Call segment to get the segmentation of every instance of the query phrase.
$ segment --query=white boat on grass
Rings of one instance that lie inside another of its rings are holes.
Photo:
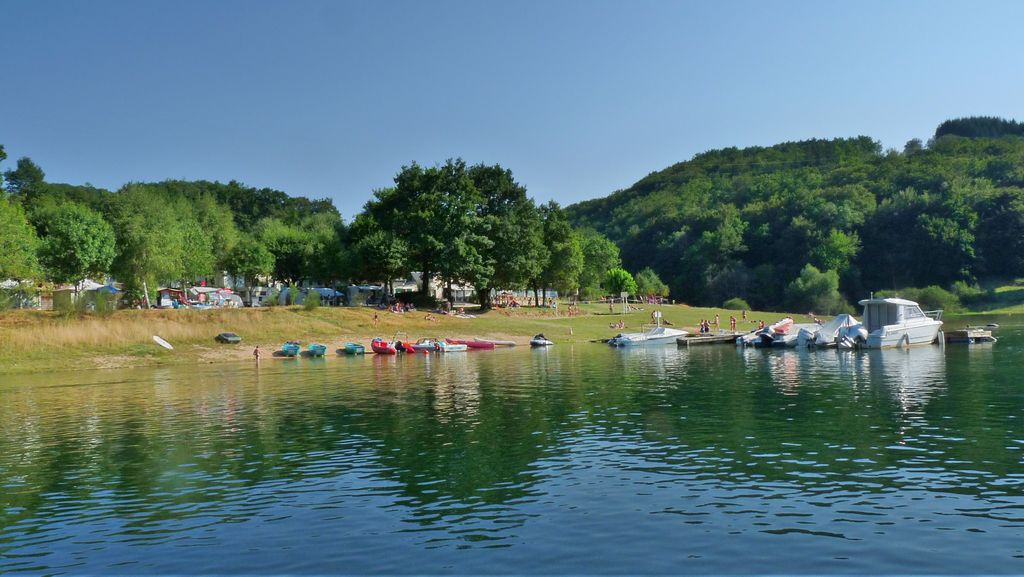
[[[863,308],[863,327],[867,332],[866,341],[863,346],[872,349],[931,344],[937,341],[942,324],[941,318],[942,310],[923,312],[916,302],[898,298],[870,298],[859,301]]]

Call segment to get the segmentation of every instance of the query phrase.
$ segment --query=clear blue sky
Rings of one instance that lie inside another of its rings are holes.
[[[774,2],[436,1],[432,2],[82,1],[1,0],[0,5],[2,72],[0,83],[0,142],[8,151],[7,170],[23,155],[35,159],[50,180],[116,188],[127,182],[173,178],[232,180],[312,197],[331,197],[347,219],[357,212],[375,188],[388,186],[403,163],[435,164],[451,157],[506,166],[540,202],[553,198],[565,204],[610,193],[652,172],[711,148],[770,144],[805,138],[868,135],[896,148],[915,136],[926,140],[943,119],[968,115],[992,115],[1024,119],[1024,45],[1021,41],[1024,2]]]

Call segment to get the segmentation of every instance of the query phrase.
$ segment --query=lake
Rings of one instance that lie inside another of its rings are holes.
[[[1024,326],[1002,318],[998,344],[867,352],[738,350],[731,346],[615,350],[601,344],[558,345],[549,350],[514,349],[431,356],[265,360],[258,369],[250,363],[0,377],[0,574],[477,574],[1024,573]]]

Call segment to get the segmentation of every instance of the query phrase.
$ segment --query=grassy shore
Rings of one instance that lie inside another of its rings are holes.
[[[525,345],[534,334],[543,333],[557,343],[583,342],[609,338],[620,331],[608,325],[623,320],[627,331],[639,331],[642,323],[649,323],[652,306],[621,315],[621,304],[610,314],[607,305],[583,305],[579,316],[568,317],[564,306],[557,310],[526,308],[511,310],[493,310],[468,319],[434,314],[435,320],[428,320],[425,312],[397,314],[365,308],[321,308],[284,307],[226,310],[124,310],[105,315],[69,315],[40,311],[11,311],[0,313],[0,373],[131,367],[250,359],[254,346],[259,345],[269,360],[284,341],[319,342],[326,345],[331,356],[349,340],[367,345],[374,336],[392,337],[400,331],[403,340],[425,337],[473,337],[512,340]],[[676,326],[694,332],[699,320],[720,315],[722,327],[727,329],[730,314],[740,317],[740,312],[677,305],[660,307],[666,320]],[[739,329],[749,329],[758,318],[771,322],[785,315],[779,313],[753,312]],[[235,332],[244,338],[241,345],[216,344],[214,336],[221,332]],[[152,341],[155,334],[174,344],[174,350],[163,350]],[[374,327],[374,313],[380,318]]]

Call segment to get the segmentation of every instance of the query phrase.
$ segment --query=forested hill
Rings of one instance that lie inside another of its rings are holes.
[[[945,121],[926,145],[915,138],[901,151],[885,151],[869,137],[784,143],[775,146],[711,151],[649,175],[627,189],[566,208],[574,225],[596,229],[620,245],[624,265],[632,271],[650,266],[671,285],[673,296],[697,304],[717,305],[731,297],[744,297],[752,306],[775,307],[800,301],[815,283],[839,282],[839,289],[849,302],[876,290],[935,285],[962,290],[982,277],[1024,277],[1024,144],[1019,123],[988,118],[970,118]]]

